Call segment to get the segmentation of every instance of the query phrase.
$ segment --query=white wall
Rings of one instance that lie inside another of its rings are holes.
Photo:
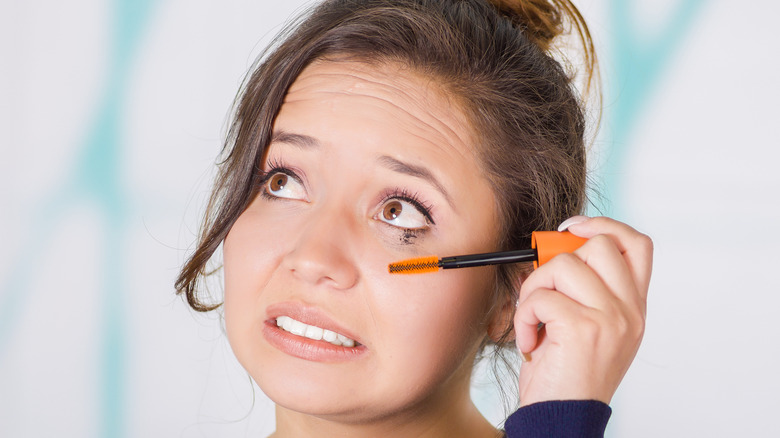
[[[252,410],[252,386],[229,350],[217,316],[194,315],[173,293],[172,282],[192,243],[231,102],[244,72],[279,26],[305,2],[79,0],[70,2],[1,0],[0,5],[0,297],[0,437],[88,436],[252,436],[273,430],[271,405],[259,392]],[[657,247],[646,340],[614,401],[609,434],[616,437],[699,436],[778,436],[780,428],[773,416],[780,391],[780,327],[774,315],[780,306],[780,269],[778,145],[780,42],[775,29],[780,7],[774,1],[579,1],[600,47],[605,86],[605,118],[594,151],[594,174],[612,200],[606,210],[653,236]],[[493,418],[490,394],[475,395]]]

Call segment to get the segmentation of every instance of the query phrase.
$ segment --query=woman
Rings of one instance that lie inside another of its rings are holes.
[[[503,434],[481,416],[469,398],[470,375],[477,357],[516,345],[527,359],[519,375],[519,408],[504,424],[508,436],[599,436],[610,414],[608,404],[634,356],[642,336],[652,249],[650,240],[628,226],[608,219],[577,216],[585,204],[584,114],[567,74],[547,50],[568,19],[582,38],[590,77],[594,60],[586,25],[569,1],[406,0],[337,0],[324,2],[285,35],[248,78],[241,95],[198,248],[183,269],[176,286],[195,310],[208,311],[220,306],[201,301],[197,286],[212,255],[223,242],[227,337],[238,359],[276,406],[276,436],[400,436],[495,437]],[[590,240],[573,254],[562,254],[535,271],[523,264],[463,269],[416,276],[391,276],[387,264],[414,256],[475,253],[527,247],[531,232],[559,226]]]

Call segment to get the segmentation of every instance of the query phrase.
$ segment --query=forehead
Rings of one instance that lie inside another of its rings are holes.
[[[470,124],[453,97],[432,79],[419,74],[397,63],[385,63],[377,65],[355,62],[317,61],[306,68],[289,89],[277,120],[285,122],[288,115],[303,116],[307,111],[315,111],[318,120],[324,120],[333,115],[348,124],[349,129],[341,131],[341,135],[353,133],[367,143],[378,136],[390,135],[383,144],[395,137],[414,137],[415,143],[424,145],[448,155],[454,154],[473,162],[476,157],[474,150],[474,138]]]

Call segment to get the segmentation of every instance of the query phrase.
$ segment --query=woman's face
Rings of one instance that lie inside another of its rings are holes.
[[[495,250],[497,223],[491,186],[478,169],[472,132],[460,109],[435,85],[395,65],[375,67],[349,62],[318,62],[307,68],[292,85],[275,122],[273,138],[262,166],[267,175],[258,195],[234,225],[224,243],[225,313],[228,338],[238,359],[272,401],[289,410],[350,421],[365,421],[468,397],[468,382],[475,353],[487,330],[493,275],[492,268],[472,268],[417,275],[390,275],[386,269],[390,262],[426,255],[446,256]]]

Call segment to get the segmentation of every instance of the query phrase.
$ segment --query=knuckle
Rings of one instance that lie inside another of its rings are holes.
[[[644,323],[636,325],[634,331],[632,332],[634,341],[637,343],[641,342],[643,338],[645,331],[645,324]]]
[[[614,331],[622,338],[625,338],[631,333],[632,329],[632,324],[628,316],[620,312],[618,315],[614,317],[612,321]]]
[[[613,321],[614,329],[619,336],[624,339],[627,339],[637,344],[643,338],[645,327],[645,319],[643,314],[638,310],[633,311],[629,310],[617,314]]]
[[[564,268],[572,266],[580,262],[580,259],[575,255],[571,253],[561,253],[556,255],[552,261],[554,261],[556,265],[559,265]]]
[[[646,316],[644,310],[636,309],[634,316],[635,325],[634,323],[634,333],[637,338],[640,339],[643,337],[645,331],[646,323]]]
[[[654,250],[654,242],[649,236],[645,234],[639,233],[634,240],[634,245],[648,253],[652,253]]]
[[[599,234],[594,236],[590,240],[591,246],[595,246],[600,248],[615,247],[617,246],[610,236],[603,234]]]

